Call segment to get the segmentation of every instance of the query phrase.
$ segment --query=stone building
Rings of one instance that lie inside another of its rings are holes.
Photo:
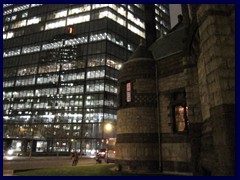
[[[235,6],[228,4],[196,4],[194,5],[182,5],[183,15],[179,17],[179,23],[165,36],[158,39],[148,47],[141,45],[122,67],[118,82],[119,104],[117,126],[116,163],[122,170],[139,171],[160,171],[164,173],[185,173],[185,175],[210,175],[215,176],[235,174]]]

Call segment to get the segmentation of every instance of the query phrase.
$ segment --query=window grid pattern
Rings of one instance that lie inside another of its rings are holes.
[[[43,153],[43,145],[39,145],[40,141],[45,143],[45,138],[61,137],[61,141],[55,138],[50,149],[46,150],[50,152],[74,150],[84,146],[84,153],[91,154],[102,145],[102,138],[107,138],[109,135],[102,131],[104,123],[109,121],[115,123],[117,102],[116,96],[118,71],[125,59],[134,49],[134,43],[111,30],[105,31],[96,30],[86,33],[87,29],[81,29],[82,32],[71,38],[55,40],[50,43],[45,36],[53,36],[53,32],[62,31],[64,26],[72,25],[80,27],[87,22],[101,19],[102,23],[106,18],[111,19],[110,23],[118,23],[121,28],[125,27],[135,34],[134,36],[144,37],[145,29],[143,21],[144,17],[138,17],[135,13],[136,7],[143,11],[143,7],[139,5],[134,5],[128,6],[123,4],[73,5],[65,6],[59,11],[53,11],[43,15],[36,14],[31,16],[30,9],[42,4],[32,4],[27,6],[20,5],[4,6],[4,19],[6,23],[3,28],[4,33],[2,38],[9,39],[24,35],[30,35],[29,26],[36,32],[42,33],[43,41],[34,40],[25,42],[23,46],[10,49],[5,49],[3,54],[6,64],[15,61],[16,71],[11,71],[14,65],[10,66],[6,72],[4,68],[4,89],[3,93],[4,109],[4,122],[20,122],[23,124],[9,127],[8,131],[4,131],[4,137],[12,136],[14,133],[23,138],[27,138],[31,137],[30,122],[34,124],[35,134],[34,139],[37,140],[37,146],[42,150],[35,150]],[[80,145],[80,136],[84,140],[82,145]],[[9,76],[7,72],[14,72],[14,75]],[[94,47],[91,53],[89,46]],[[39,6],[39,11],[43,8]],[[71,48],[74,52],[69,52]],[[76,50],[80,54],[74,53]]]

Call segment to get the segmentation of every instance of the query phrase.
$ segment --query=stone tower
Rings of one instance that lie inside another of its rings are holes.
[[[140,45],[135,52],[126,63],[124,63],[120,71],[118,84],[119,100],[119,108],[117,114],[118,118],[117,125],[116,159],[116,164],[121,165],[122,169],[134,171],[143,170],[154,170],[158,169],[158,156],[159,158],[158,149],[158,124],[156,116],[157,105],[156,98],[156,87],[155,83],[156,79],[155,72],[155,62],[150,51],[148,51],[144,45]]]

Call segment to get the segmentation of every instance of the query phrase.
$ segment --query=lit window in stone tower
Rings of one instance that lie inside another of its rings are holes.
[[[183,132],[185,129],[186,127],[187,109],[188,111],[187,107],[185,107],[181,105],[177,106],[175,106],[175,123],[176,131],[181,132]]]
[[[186,93],[184,92],[176,92],[172,94],[171,99],[172,111],[173,131],[176,132],[183,132],[187,131],[188,127],[188,108],[186,104]]]
[[[127,102],[131,102],[131,84],[129,81],[126,85],[126,100]]]

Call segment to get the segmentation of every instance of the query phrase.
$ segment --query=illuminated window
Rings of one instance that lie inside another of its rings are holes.
[[[86,36],[82,36],[84,37],[80,37],[72,39],[66,40],[65,43],[66,46],[70,45],[74,45],[78,44],[87,43],[88,41],[88,37]]]
[[[3,87],[12,87],[14,85],[14,81],[7,81],[3,82]]]
[[[75,73],[67,74],[62,77],[62,81],[64,82],[78,80],[84,79],[84,72],[78,72],[80,73]]]
[[[106,65],[115,69],[119,70],[121,68],[122,64],[123,63],[112,58],[107,58]]]
[[[84,14],[86,15],[80,15],[72,17],[69,17],[67,20],[67,25],[71,25],[81,23],[86,22],[90,20],[90,15],[88,14]]]
[[[135,17],[132,13],[128,12],[128,14],[127,18],[137,25],[144,29],[145,29],[145,27],[144,22],[139,19],[140,18]]]
[[[129,83],[126,83],[126,102],[131,102],[131,82],[127,82]]]
[[[126,21],[120,17],[118,15],[117,18],[116,22],[123,26],[126,26]]]
[[[134,33],[135,33],[144,38],[145,38],[145,33],[136,27],[130,24],[128,24],[128,29]]]
[[[22,18],[24,18],[28,17],[28,12],[25,12],[22,14]]]
[[[42,50],[44,50],[55,49],[63,46],[63,42],[61,41],[57,41],[59,42],[56,42],[45,44],[42,45]]]
[[[101,78],[105,76],[105,70],[98,70],[94,71],[88,71],[87,74],[87,79],[96,78]]]
[[[14,49],[16,50],[11,50],[4,52],[3,57],[7,57],[20,55],[21,51],[21,49]]]
[[[10,17],[6,17],[5,20],[6,22],[10,22],[11,20],[11,18]]]
[[[88,58],[88,67],[93,67],[105,65],[105,57],[104,56],[96,55],[98,56],[93,56]]]
[[[86,91],[89,92],[93,92],[104,91],[104,83],[101,81],[97,81],[94,83],[92,82],[88,84],[87,85]]]
[[[15,15],[11,17],[12,22],[13,21],[16,20],[17,16],[18,15]]]
[[[65,10],[55,13],[55,17],[54,18],[66,17],[67,15],[67,10]]]
[[[63,17],[66,17],[67,15],[67,10],[60,10],[62,11],[54,12],[48,15],[47,19],[49,20],[50,19],[55,19]]]
[[[34,7],[41,6],[43,4],[31,4],[31,8]]]
[[[40,51],[40,45],[38,46],[31,46],[23,47],[22,50],[22,54],[24,54],[36,52]]]
[[[117,7],[117,12],[122,15],[126,17],[126,11],[123,7],[119,7],[118,9]]]
[[[29,8],[30,6],[30,4],[26,4],[22,5],[19,6],[15,7],[14,6],[13,12],[17,12],[22,11]]]
[[[174,107],[175,121],[176,131],[181,132],[183,132],[185,130],[186,126],[185,112],[187,109],[185,111],[185,107],[181,105],[177,106]]]
[[[142,4],[133,4],[140,9],[142,9],[143,11],[144,8]]]
[[[12,9],[7,9],[9,10],[5,10],[3,14],[4,15],[11,14],[12,13]]]
[[[24,78],[16,80],[16,85],[14,86],[23,86],[34,85],[35,83],[35,78],[34,77],[32,78]]]
[[[46,84],[50,83],[51,84],[56,84],[54,83],[58,82],[58,75],[50,75],[47,77],[38,77],[37,80],[37,84]]]
[[[188,130],[188,108],[186,104],[186,96],[185,92],[175,92],[177,93],[173,93],[171,97],[172,112],[172,116],[173,130],[175,132],[184,132]]]
[[[22,27],[26,26],[26,20],[21,20],[23,21],[18,21],[12,24],[11,27],[13,29]]]
[[[27,66],[29,67],[25,66],[23,67],[19,67],[18,70],[17,75],[19,76],[23,76],[27,75],[36,74],[37,68],[38,67],[31,66]]]
[[[41,18],[39,17],[34,17],[30,19],[28,19],[27,24],[28,25],[36,24],[40,22],[41,20]]]
[[[105,85],[105,91],[113,93],[117,93],[117,89],[114,85],[106,84]]]
[[[3,92],[3,97],[6,98],[11,98],[12,96],[12,92],[5,92],[7,93]]]
[[[129,5],[127,6],[130,11],[134,12],[133,6],[131,5]]]
[[[90,5],[86,5],[79,7],[75,7],[71,9],[69,9],[69,15],[82,13],[83,12],[90,11]]]
[[[3,8],[8,7],[14,4],[3,4]]]
[[[56,28],[65,26],[66,20],[56,20],[58,21],[54,21],[46,23],[45,30],[51,29],[55,29]]]
[[[60,66],[54,63],[55,64],[43,65],[45,66],[40,66],[38,71],[40,72],[38,73],[46,73],[59,71],[60,67]]]
[[[99,19],[103,18],[108,16],[109,11],[107,10],[104,10],[100,11],[99,15]],[[114,15],[109,15],[112,17]]]
[[[134,48],[132,44],[128,44],[128,50],[133,51],[134,51]]]
[[[93,4],[92,7],[92,9],[96,9],[106,7],[108,7],[108,4]]]

